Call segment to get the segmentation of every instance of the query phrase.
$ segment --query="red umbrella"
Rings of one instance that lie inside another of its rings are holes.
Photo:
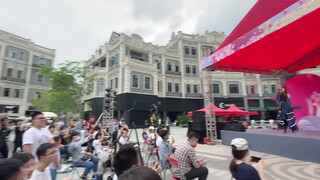
[[[292,73],[304,69],[314,67],[320,64],[320,23],[318,23],[320,16],[320,1],[306,0],[279,0],[273,1],[259,0],[221,45],[218,50],[214,52],[211,56],[200,61],[201,69],[206,68],[212,70],[219,70],[245,72],[265,74],[279,74]]]
[[[252,115],[258,115],[258,112],[256,111],[248,112],[250,111],[245,111],[240,109],[234,104],[233,104],[226,110],[229,114],[227,115],[232,116],[237,116]]]

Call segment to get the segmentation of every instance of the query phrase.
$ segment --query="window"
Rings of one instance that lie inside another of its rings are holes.
[[[44,75],[38,74],[38,78],[37,81],[39,82],[43,82],[44,79],[43,76]]]
[[[40,58],[39,61],[39,63],[37,64],[45,66],[46,64],[46,59],[42,58]]]
[[[100,80],[99,83],[99,90],[100,92],[104,92],[105,90],[105,81],[104,80]]]
[[[171,62],[167,62],[167,71],[172,71]]]
[[[191,73],[190,66],[188,65],[186,65],[186,73]]]
[[[162,88],[161,81],[158,81],[158,91],[161,92],[162,92]]]
[[[7,75],[8,77],[12,77],[13,69],[12,68],[8,68],[7,71]]]
[[[115,88],[118,88],[118,78],[115,78]]]
[[[20,96],[20,90],[19,89],[15,89],[14,92],[14,96],[15,98],[19,98]]]
[[[145,82],[144,86],[146,86],[143,88],[150,90],[151,88],[151,78],[149,77],[145,77]]]
[[[18,79],[22,79],[22,72],[23,71],[19,70],[17,72],[17,77]]]
[[[139,79],[138,75],[133,75],[132,78],[132,87],[134,88],[138,88],[139,87],[138,84],[138,77]]]
[[[191,48],[191,53],[192,55],[196,55],[196,48],[194,47]]]
[[[175,72],[179,72],[179,64],[178,63],[174,63],[175,67]]]
[[[105,59],[101,61],[100,62],[100,67],[106,67],[106,59]]]
[[[40,92],[35,92],[35,98],[39,99],[40,97],[41,99],[41,95]]]
[[[144,61],[143,54],[138,52],[130,51],[130,55],[132,59],[136,59],[142,61]]]
[[[189,51],[189,47],[187,46],[185,46],[185,54],[190,54]]]
[[[175,83],[175,92],[178,93],[180,92],[179,87],[179,83]]]
[[[25,58],[25,53],[24,52],[20,52],[19,58],[20,60],[24,60]]]
[[[113,79],[111,79],[110,82],[110,88],[113,89]]]
[[[263,85],[264,94],[268,94],[269,93],[269,89],[268,85]]]
[[[191,93],[191,85],[189,84],[186,85],[187,91],[187,93]]]
[[[220,88],[219,84],[212,84],[211,87],[212,89],[211,90],[215,93],[220,94]]]
[[[194,65],[193,64],[192,69],[193,74],[197,74],[197,72],[196,65]]]
[[[237,84],[229,84],[229,90],[230,94],[239,94],[239,85]]]
[[[119,62],[119,55],[118,54],[116,55],[111,57],[110,61],[109,62],[109,67],[112,67],[118,64]]]
[[[10,89],[8,88],[4,88],[4,92],[3,96],[5,97],[9,97],[10,91]]]
[[[256,94],[256,89],[254,85],[252,85],[250,86],[251,90],[251,94]]]
[[[9,57],[12,58],[16,58],[16,52],[14,50],[10,50],[9,53]]]
[[[168,82],[168,92],[172,92],[172,83]]]
[[[194,93],[197,94],[198,94],[198,85],[194,85]]]
[[[276,93],[276,85],[271,85],[272,93]]]
[[[161,69],[161,65],[160,60],[155,60],[155,62],[157,65],[157,69],[160,70]]]

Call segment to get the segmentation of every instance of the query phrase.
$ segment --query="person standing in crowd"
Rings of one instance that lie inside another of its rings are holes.
[[[80,132],[83,128],[84,122],[84,118],[82,117],[80,117],[80,119],[78,123],[76,124],[75,128],[77,132]]]
[[[90,119],[87,123],[89,129],[93,128],[96,122],[96,116],[95,115],[91,115]]]
[[[128,134],[128,129],[124,128],[122,129],[122,133],[119,139],[119,143],[122,145],[129,143],[129,138],[130,138]]]
[[[171,118],[167,117],[166,118],[165,124],[168,132],[170,132],[170,128],[169,123],[170,125],[170,119]]]
[[[164,170],[167,168],[167,155],[170,154],[170,156],[173,152],[172,144],[173,146],[174,142],[174,139],[171,143],[171,144],[168,142],[169,138],[169,133],[168,131],[163,129],[159,133],[160,137],[164,140],[160,143],[159,147],[161,163],[161,167],[163,171]]]
[[[124,128],[129,130],[129,128],[127,124],[126,125],[126,120],[125,119],[121,119],[121,126]]]
[[[10,131],[7,127],[7,118],[2,118],[0,121],[0,152],[2,155],[2,157],[7,158],[8,156],[8,147],[6,141],[7,136],[9,135]]]
[[[56,180],[57,173],[57,169],[61,168],[60,167],[60,162],[61,158],[59,148],[58,148],[61,142],[61,138],[60,136],[57,136],[53,137],[53,138],[56,149],[57,159],[58,160],[52,163],[50,163],[49,168],[50,166],[50,171],[52,180]]]
[[[249,147],[248,143],[245,139],[241,138],[236,138],[231,141],[232,150],[232,154],[234,158],[231,162],[230,165],[230,171],[233,177],[237,180],[264,180],[264,173],[263,175],[264,163],[262,159],[258,163],[258,171],[252,166],[246,163],[251,163],[246,161],[247,157],[249,157]],[[253,163],[252,161],[251,164]]]
[[[57,163],[57,152],[55,144],[51,143],[43,143],[37,148],[36,153],[39,160],[39,162],[36,166],[35,170],[33,172],[30,180],[44,180],[44,179],[48,180],[52,180],[50,175],[50,171],[49,164],[52,163]]]
[[[15,153],[19,147],[20,148],[21,148],[22,151],[22,138],[23,134],[25,131],[25,126],[28,120],[24,120],[26,121],[18,121],[17,123],[17,127],[15,128],[15,132],[16,136],[14,142],[14,149],[13,153]]]
[[[37,111],[33,113],[32,117],[32,121],[33,127],[27,130],[23,135],[23,150],[25,153],[29,153],[33,155],[34,156],[37,161],[36,151],[39,146],[44,143],[53,142],[52,135],[48,130],[47,128],[43,128],[46,126],[46,120],[42,113],[38,111]]]
[[[278,120],[280,125],[284,125],[285,126],[284,131],[285,134],[287,132],[287,128],[289,128],[291,129],[293,133],[298,132],[298,128],[296,123],[295,120],[294,112],[291,105],[291,99],[289,94],[288,93],[286,86],[283,86],[277,93],[275,99],[279,105],[280,107],[277,120]]]
[[[148,139],[150,143],[151,144],[155,144],[156,140],[155,130],[154,126],[150,126],[149,129]]]
[[[158,128],[156,131],[157,133],[156,146],[159,147],[163,140],[159,133],[160,133],[161,130],[162,132],[163,128]]]
[[[191,132],[190,132],[188,136],[188,141],[179,146],[175,151],[175,152],[173,156],[177,159],[179,166],[180,167],[173,167],[173,173],[175,177],[180,178],[185,177],[186,179],[190,179],[199,178],[199,180],[207,180],[208,170],[205,166],[206,165],[206,161],[202,159],[201,160],[197,160],[194,148],[197,146],[199,139],[199,135],[195,133]]]
[[[71,142],[69,146],[69,152],[70,152],[72,156],[72,160],[77,167],[85,167],[85,169],[84,174],[80,177],[83,179],[87,179],[88,172],[89,173],[92,169],[94,172],[95,175],[98,169],[98,165],[99,159],[92,156],[92,153],[83,151],[81,145],[87,142],[91,139],[92,139],[92,134],[91,134],[83,140],[80,140],[80,137],[77,132],[73,132],[71,135]],[[91,159],[91,161],[87,161],[90,159]]]
[[[19,175],[17,179],[20,180],[30,179],[33,172],[35,168],[36,162],[35,164],[35,160],[32,154],[26,153],[15,153],[11,158],[11,159],[15,159],[21,161],[23,165],[22,164],[22,169],[20,169],[20,171]]]
[[[1,180],[17,180],[21,172],[21,168],[23,165],[24,164],[20,161],[15,159],[0,159],[0,174]]]
[[[88,129],[88,125],[87,124],[83,124],[82,126],[82,130],[78,133],[80,133],[81,140],[85,139],[89,134]]]
[[[10,122],[9,120],[9,126],[8,126],[10,133],[9,133],[7,142],[8,146],[8,155],[9,159],[13,154],[14,148],[14,142],[16,137],[15,130],[16,128],[15,123],[12,119]]]
[[[48,129],[52,136],[54,136],[55,130],[56,129],[55,126],[51,125],[49,125]]]

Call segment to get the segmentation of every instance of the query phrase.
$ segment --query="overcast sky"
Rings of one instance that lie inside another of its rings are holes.
[[[139,34],[146,42],[151,42],[155,44],[163,45],[167,44],[172,32],[182,31],[186,33],[203,34],[206,30],[224,32],[228,35],[250,9],[258,0],[0,0],[0,29],[32,40],[34,43],[56,50],[55,65],[66,60],[87,60],[95,51],[101,45],[108,41],[113,31],[130,35],[133,33]]]

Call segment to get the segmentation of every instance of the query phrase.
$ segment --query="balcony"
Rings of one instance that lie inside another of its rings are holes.
[[[23,60],[21,60],[13,58],[7,57],[3,57],[3,60],[13,62],[27,65],[28,63]]]
[[[166,74],[171,75],[181,76],[181,72],[171,71],[166,70]]]
[[[88,75],[95,74],[104,74],[108,71],[106,71],[106,67],[103,67],[95,66],[94,69],[92,69],[88,71]],[[115,67],[117,66],[114,66],[111,68]]]
[[[178,97],[182,97],[182,93],[172,92],[166,92],[166,96],[171,96]]]
[[[22,79],[10,77],[2,76],[1,79],[2,80],[12,81],[21,83],[25,83],[27,81],[24,79]]]
[[[194,94],[196,93],[186,93],[186,95],[185,93],[186,97],[200,98],[203,98],[203,95],[198,93]]]

